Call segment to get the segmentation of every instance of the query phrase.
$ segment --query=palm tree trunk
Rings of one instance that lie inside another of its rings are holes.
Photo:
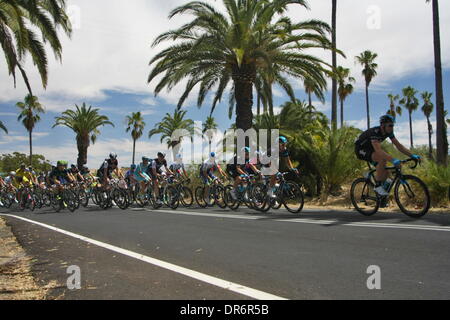
[[[309,105],[310,109],[312,105],[312,96],[311,92],[308,92],[308,97]]]
[[[252,128],[253,122],[253,115],[252,111],[253,99],[253,83],[256,77],[256,66],[253,64],[242,64],[239,68],[237,65],[233,66],[233,79],[235,87],[236,115],[236,125],[237,129],[241,129],[245,130]]]
[[[87,154],[89,143],[89,136],[85,137],[78,137],[77,135],[77,145],[78,153],[77,164],[79,169],[81,169],[87,162]]]
[[[413,138],[412,123],[412,113],[413,112],[409,111],[409,116],[410,132],[410,144],[411,148],[414,148],[413,142]]]
[[[436,119],[437,123],[436,134],[437,163],[447,166],[448,148],[448,143],[446,135],[445,125],[444,104],[442,76],[441,51],[440,38],[439,5],[437,0],[432,0],[433,18],[433,31],[434,45],[435,67],[436,102]]]
[[[433,159],[432,148],[432,126],[429,117],[427,116],[428,129],[429,139],[429,159],[431,160]]]
[[[337,57],[335,49],[336,49],[336,26],[337,4],[337,0],[332,0],[332,46],[333,50],[332,53],[332,57],[333,71],[336,70],[337,64]],[[333,76],[332,83],[332,126],[333,130],[337,128],[337,81]]]
[[[369,103],[368,86],[367,82],[366,84],[366,103],[367,119],[367,126],[369,130],[370,127],[370,120]]]
[[[258,118],[260,115],[261,103],[261,99],[260,94],[261,93],[257,92],[257,114]]]
[[[135,149],[136,139],[133,139],[133,153],[132,160],[132,164],[135,164]]]
[[[29,130],[29,142],[30,152],[30,156],[29,160],[30,162],[30,166],[32,166],[32,130]]]
[[[343,99],[340,100],[341,106],[339,107],[341,107],[340,111],[341,115],[340,114],[341,118],[341,129],[344,125],[344,103]]]

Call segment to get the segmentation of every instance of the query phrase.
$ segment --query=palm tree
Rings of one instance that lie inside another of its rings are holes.
[[[212,106],[213,110],[221,99],[230,82],[232,82],[229,104],[231,113],[235,110],[237,128],[248,130],[252,125],[253,87],[258,76],[262,79],[260,89],[264,83],[269,103],[271,86],[277,83],[290,97],[294,93],[287,76],[297,77],[303,79],[308,76],[318,83],[326,84],[323,72],[326,63],[316,57],[307,54],[304,50],[312,48],[330,49],[331,45],[326,36],[330,29],[327,24],[316,20],[294,23],[287,17],[283,16],[289,4],[295,4],[307,8],[306,0],[222,0],[227,14],[221,13],[208,3],[199,1],[190,2],[175,9],[169,14],[170,18],[180,14],[192,14],[194,19],[177,30],[169,31],[157,37],[153,44],[155,46],[164,41],[179,41],[155,56],[150,62],[153,68],[148,78],[149,83],[160,75],[164,75],[155,88],[155,95],[165,88],[170,90],[183,79],[188,79],[186,88],[178,103],[180,109],[194,87],[199,86],[197,105],[201,106],[207,94],[213,87],[217,87]]]
[[[370,117],[369,98],[368,89],[370,84],[373,79],[377,74],[376,68],[377,70],[378,65],[374,62],[378,55],[370,51],[366,50],[358,56],[356,58],[357,62],[363,66],[363,70],[362,73],[365,79],[366,97],[367,124],[368,128],[370,128]]]
[[[2,121],[0,121],[0,129],[1,129],[6,133],[8,134],[8,130],[7,129],[4,125]]]
[[[397,100],[399,99],[399,95],[394,95],[391,93],[387,95],[390,101],[390,109],[386,113],[396,118],[398,114],[400,117],[402,113],[402,109],[400,105],[397,105]]]
[[[448,144],[446,130],[445,120],[444,99],[443,92],[442,69],[441,55],[440,32],[439,4],[437,0],[432,0],[433,24],[434,55],[435,61],[435,75],[436,97],[436,127],[437,125],[436,136],[437,162],[443,165],[447,166],[448,150]],[[426,1],[430,3],[430,0]]]
[[[202,125],[202,133],[204,136],[206,132],[208,140],[209,148],[209,152],[211,152],[211,145],[212,141],[211,141],[213,137],[212,137],[211,133],[218,129],[218,125],[216,122],[214,117],[210,116],[208,116],[206,120]]]
[[[414,148],[413,141],[412,119],[412,112],[416,110],[417,110],[418,106],[419,106],[419,102],[415,95],[419,92],[410,86],[407,87],[403,89],[402,88],[403,97],[401,101],[400,99],[400,104],[401,104],[407,109],[409,113],[410,135],[410,142],[411,148]]]
[[[336,21],[337,11],[337,0],[332,0],[332,49],[333,47],[332,56],[332,66],[335,71],[337,67],[337,57],[335,49],[336,49],[336,31],[337,25]],[[332,117],[331,121],[333,130],[337,128],[337,94],[338,96],[337,80],[333,76],[332,81]],[[341,117],[341,123],[344,122]],[[342,117],[342,109],[341,111],[341,115]],[[341,102],[342,105],[342,99]]]
[[[433,112],[434,106],[432,102],[431,101],[432,93],[428,92],[423,92],[421,95],[422,99],[424,103],[422,107],[422,111],[426,117],[427,119],[428,128],[429,142],[429,158],[431,159],[433,158],[432,151],[432,140],[433,129],[430,120],[431,113]]]
[[[0,41],[8,68],[9,74],[13,76],[14,84],[16,84],[16,69],[19,69],[25,83],[31,96],[33,95],[29,81],[23,66],[27,52],[31,55],[34,64],[38,69],[44,89],[47,85],[48,75],[48,62],[44,44],[49,44],[56,58],[61,61],[62,55],[62,47],[57,32],[58,26],[70,37],[72,32],[70,22],[65,10],[66,4],[66,0],[45,0],[37,1],[15,0],[6,0],[0,2]]]
[[[340,66],[335,69],[335,77],[332,77],[337,80],[338,84],[338,94],[340,102],[341,127],[345,126],[344,125],[344,102],[349,95],[353,93],[354,88],[352,84],[356,80],[350,76],[350,69]]]
[[[99,114],[99,109],[93,109],[92,106],[87,107],[84,102],[81,107],[75,104],[76,110],[65,110],[60,117],[55,117],[55,123],[52,128],[59,126],[65,126],[73,130],[76,135],[76,139],[78,151],[77,165],[80,168],[87,163],[87,153],[90,143],[95,144],[98,136],[100,134],[99,127],[107,125],[115,126],[106,116]]]
[[[320,102],[324,103],[325,102],[324,89],[312,79],[308,77],[306,77],[303,82],[304,87],[305,91],[308,96],[308,103],[309,107],[312,107],[312,94],[313,94],[318,98]]]
[[[32,165],[32,132],[37,122],[41,120],[39,113],[44,113],[45,111],[43,106],[39,102],[37,97],[30,94],[28,94],[25,98],[24,102],[18,102],[16,105],[21,111],[18,117],[18,121],[22,121],[22,123],[28,132],[29,134],[30,161],[30,165]]]
[[[135,149],[136,141],[143,135],[143,131],[145,127],[146,123],[145,123],[142,115],[141,112],[135,112],[137,113],[132,113],[132,115],[126,117],[127,125],[126,133],[131,131],[131,135],[133,140],[133,149],[132,164],[135,164]]]
[[[157,123],[153,129],[149,131],[149,138],[151,138],[155,135],[161,135],[160,141],[162,144],[165,139],[168,148],[172,148],[174,155],[178,153],[181,142],[183,136],[178,136],[186,130],[189,135],[192,139],[195,133],[194,124],[193,120],[189,119],[183,119],[188,111],[175,109],[173,116],[167,112],[161,122]]]

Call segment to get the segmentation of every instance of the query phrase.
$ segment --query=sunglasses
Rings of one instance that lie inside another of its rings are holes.
[[[392,128],[394,127],[394,124],[389,124],[391,125],[387,125],[387,127]]]

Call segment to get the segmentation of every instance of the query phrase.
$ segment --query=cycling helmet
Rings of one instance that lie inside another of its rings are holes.
[[[76,168],[78,167],[74,164],[71,164],[71,168]]]
[[[11,177],[12,176],[16,176],[16,172],[15,171],[11,171],[13,172],[10,172]]]
[[[64,165],[64,161],[60,160],[61,161],[57,161],[57,166],[63,166]]]
[[[286,137],[282,136],[279,137],[279,142],[283,144],[289,143],[288,142],[288,141]]]
[[[135,170],[137,166],[134,164],[132,164],[130,168],[133,170]]]
[[[151,159],[145,156],[143,156],[142,159],[143,162],[147,161],[151,161],[149,160]]]
[[[117,154],[113,152],[109,154],[110,159],[116,159],[117,158]]]
[[[387,114],[380,117],[380,124],[389,123],[395,123],[395,118],[392,116]]]
[[[211,158],[215,158],[216,157],[216,153],[215,152],[211,152],[210,155]]]
[[[178,154],[174,157],[177,159],[182,159],[183,157],[181,153]]]
[[[160,157],[165,158],[166,154],[162,152],[158,152],[157,156]]]

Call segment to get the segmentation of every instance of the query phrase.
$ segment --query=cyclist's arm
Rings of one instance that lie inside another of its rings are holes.
[[[383,150],[381,146],[381,145],[380,141],[376,140],[372,140],[371,142],[373,147],[375,151],[376,152],[382,154],[383,156],[386,160],[391,162],[394,158]]]
[[[392,142],[399,151],[409,157],[411,157],[413,153],[408,149],[401,144],[395,137],[394,139],[393,137]]]

